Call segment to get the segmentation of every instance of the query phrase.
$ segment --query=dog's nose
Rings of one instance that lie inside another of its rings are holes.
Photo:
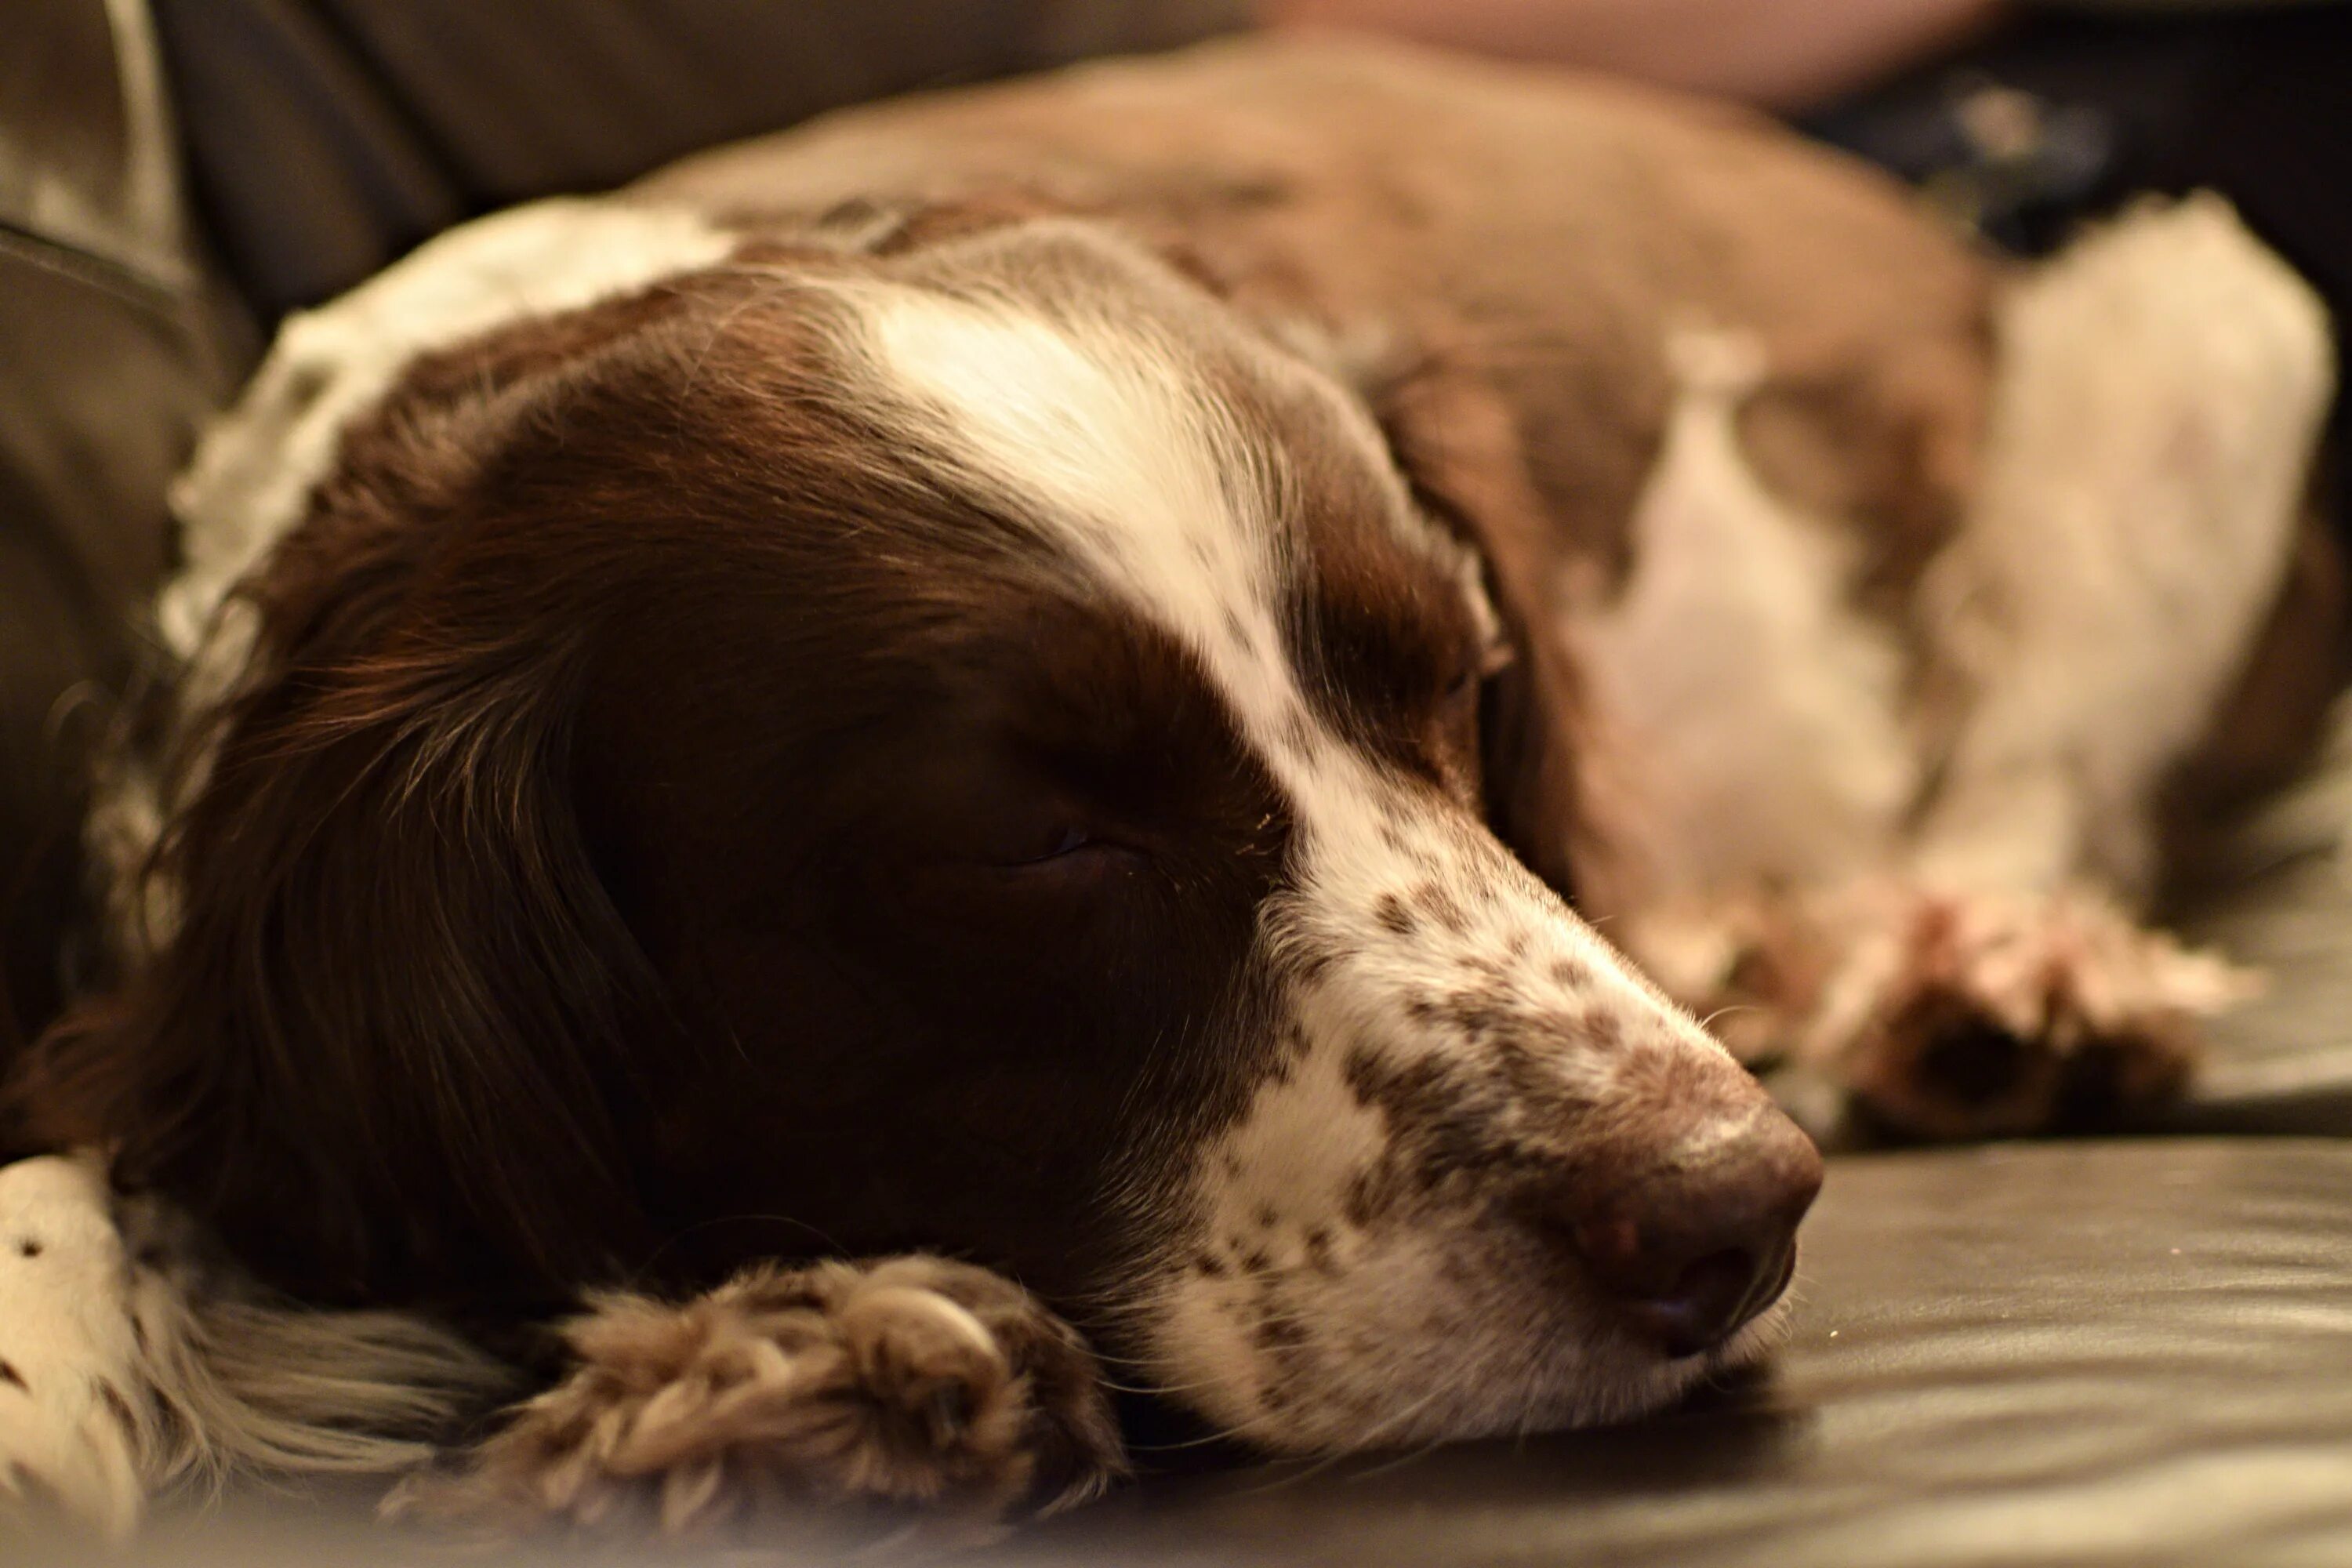
[[[1603,1182],[1580,1181],[1553,1199],[1552,1226],[1565,1232],[1586,1271],[1635,1331],[1654,1338],[1672,1357],[1695,1354],[1720,1344],[1780,1298],[1794,1271],[1797,1227],[1817,1194],[1822,1179],[1822,1159],[1809,1137],[1759,1094],[1748,1117],[1728,1128],[1718,1125],[1642,1161],[1622,1163]]]

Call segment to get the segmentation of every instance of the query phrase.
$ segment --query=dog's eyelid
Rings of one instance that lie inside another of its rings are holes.
[[[984,862],[992,872],[1025,883],[1085,882],[1099,877],[1135,874],[1152,864],[1149,850],[1118,838],[1092,837],[1081,831],[1048,852],[1020,860]]]

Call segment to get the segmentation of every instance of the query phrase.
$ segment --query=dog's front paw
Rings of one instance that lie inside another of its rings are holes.
[[[100,1532],[117,1541],[131,1534],[144,1507],[153,1426],[130,1306],[131,1266],[116,1225],[103,1172],[95,1159],[43,1157],[0,1166],[0,1536],[29,1524]]]
[[[520,1407],[504,1428],[469,1455],[458,1473],[415,1482],[394,1500],[395,1510],[513,1530],[557,1525],[635,1528],[702,1536],[793,1510],[922,1518],[929,1532],[992,1524],[1020,1507],[1055,1508],[1093,1495],[1123,1468],[1117,1435],[1093,1358],[1075,1332],[1001,1276],[942,1260],[912,1257],[874,1264],[754,1269],[682,1306],[635,1296],[606,1296],[565,1331],[579,1365],[561,1384]]]
[[[1807,1054],[1826,1063],[1868,1112],[1898,1131],[1924,1137],[1954,1138],[2029,1132],[2162,1102],[2180,1094],[2194,1070],[2203,1019],[2253,994],[2258,977],[2211,954],[2189,951],[2165,934],[2138,928],[2109,903],[2080,891],[2026,897],[1913,891],[1885,910],[1875,935],[1856,945],[1813,1021]]]

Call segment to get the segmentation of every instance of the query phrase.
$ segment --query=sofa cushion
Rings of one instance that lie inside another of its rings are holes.
[[[59,1000],[58,941],[79,892],[77,852],[89,752],[138,658],[135,608],[158,583],[169,554],[163,489],[205,417],[236,378],[242,358],[236,312],[226,309],[190,244],[182,213],[167,101],[140,7],[92,0],[10,0],[0,57],[0,1067],[18,1033],[36,1029]]]

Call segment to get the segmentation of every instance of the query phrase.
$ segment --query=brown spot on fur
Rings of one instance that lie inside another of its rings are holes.
[[[1471,989],[1456,993],[1444,999],[1436,1010],[1437,1017],[1474,1040],[1486,1037],[1501,1027],[1514,1016],[1502,997],[1491,990]]]
[[[60,1506],[61,1493],[47,1478],[22,1462],[11,1459],[6,1464],[7,1489],[26,1500],[48,1509],[55,1509]]]
[[[1253,1339],[1260,1350],[1270,1357],[1282,1358],[1296,1352],[1307,1342],[1307,1332],[1294,1313],[1284,1308],[1269,1307],[1259,1319],[1253,1331]]]
[[[1322,944],[1302,944],[1293,950],[1293,975],[1300,984],[1310,985],[1318,983],[1339,961],[1339,953],[1337,949]]]
[[[1328,1227],[1318,1225],[1310,1227],[1305,1234],[1304,1242],[1307,1259],[1310,1267],[1318,1272],[1328,1276],[1337,1272],[1332,1238]]]
[[[102,1402],[116,1423],[127,1432],[135,1430],[138,1423],[130,1401],[118,1385],[110,1380],[102,1378],[96,1380],[96,1388]]]
[[[1466,935],[1469,929],[1467,914],[1457,898],[1449,890],[1434,880],[1421,883],[1409,897],[1412,906],[1455,936]]]
[[[1382,1113],[1392,1141],[1382,1166],[1387,1177],[1404,1176],[1412,1189],[1426,1194],[1459,1177],[1489,1173],[1510,1165],[1518,1156],[1496,1137],[1492,1107],[1494,1085],[1457,1062],[1431,1058],[1401,1064],[1385,1064],[1367,1050],[1352,1052],[1343,1071],[1359,1101]],[[1391,1180],[1367,1184],[1361,1196],[1369,1219],[1393,1204],[1396,1195]]]

